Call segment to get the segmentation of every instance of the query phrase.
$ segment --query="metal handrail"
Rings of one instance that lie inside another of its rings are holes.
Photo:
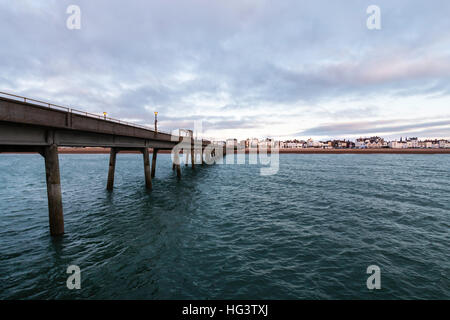
[[[69,113],[79,114],[84,116],[117,123],[139,128],[155,132],[155,130],[149,127],[142,125],[104,116],[83,111],[51,103],[39,100],[13,94],[0,91],[0,95],[4,95],[4,96],[16,98],[22,100],[27,103],[33,102],[41,105],[39,106],[45,107],[51,109],[62,110]],[[161,133],[165,134],[172,135],[171,133],[164,131],[158,129],[157,133]]]

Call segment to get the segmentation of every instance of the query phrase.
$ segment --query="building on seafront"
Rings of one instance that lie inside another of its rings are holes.
[[[416,137],[407,137],[396,140],[388,141],[381,137],[377,136],[371,137],[360,137],[353,141],[349,139],[339,139],[320,141],[316,141],[311,138],[305,140],[293,139],[281,141],[275,140],[271,138],[262,139],[254,138],[249,138],[239,141],[239,145],[246,148],[251,148],[266,147],[275,143],[281,149],[303,149],[309,148],[332,149],[379,149],[383,148],[400,149],[450,149],[450,140],[444,139],[430,139],[420,140]],[[227,141],[222,143],[228,147],[229,147],[238,145],[238,140],[234,138],[225,140]]]
[[[376,136],[372,137],[366,138],[360,138],[356,139],[355,144],[355,148],[363,149],[370,148],[384,148],[388,147],[388,144],[383,138]]]

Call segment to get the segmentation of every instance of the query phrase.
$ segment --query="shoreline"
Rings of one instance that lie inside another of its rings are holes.
[[[327,149],[307,148],[302,149],[280,149],[279,154],[450,154],[450,149],[391,149],[387,148],[379,149]],[[110,154],[110,148],[94,147],[76,148],[68,147],[59,147],[59,154]],[[121,151],[121,153],[137,154],[139,151]],[[170,154],[170,150],[161,150],[157,153],[166,154]],[[17,152],[4,152],[8,154],[20,154]],[[250,153],[247,148],[245,154]],[[152,152],[152,148],[148,149]],[[23,152],[27,154],[31,152]]]
[[[307,149],[295,149],[291,151],[290,149],[284,149],[279,151],[280,154],[343,154],[450,154],[450,149],[391,149],[387,148],[377,149]]]

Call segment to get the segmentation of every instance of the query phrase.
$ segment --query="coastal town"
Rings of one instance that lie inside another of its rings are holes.
[[[279,141],[269,138],[264,139],[250,138],[239,141],[236,139],[228,139],[221,144],[226,144],[226,147],[239,147],[252,148],[265,147],[277,145],[281,149],[365,149],[450,149],[450,140],[444,139],[427,139],[421,140],[416,137],[407,137],[396,140],[388,141],[381,137],[376,136],[372,137],[362,137],[355,140],[336,140],[316,141],[312,139],[302,140],[292,139],[294,140]]]

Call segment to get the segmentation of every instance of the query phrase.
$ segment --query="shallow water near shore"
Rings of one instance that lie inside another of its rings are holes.
[[[102,154],[60,155],[61,174],[66,235],[56,239],[49,236],[44,162],[40,155],[7,155],[0,155],[0,299],[7,299],[285,299],[450,299],[450,155],[340,154],[281,154],[279,172],[272,176],[260,176],[260,165],[225,165],[182,167],[182,181],[177,181],[168,154],[159,154],[152,192],[145,191],[142,155],[118,154],[114,192],[105,191],[109,157]],[[68,265],[78,265],[81,269],[81,290],[69,290],[66,286]],[[378,265],[381,270],[381,290],[367,290],[368,265]]]

